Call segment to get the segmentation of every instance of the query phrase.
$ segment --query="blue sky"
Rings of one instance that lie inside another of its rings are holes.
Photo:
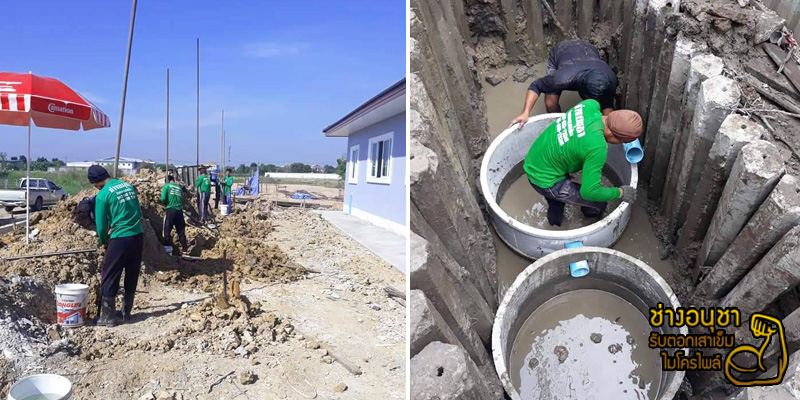
[[[345,153],[346,139],[324,137],[322,129],[406,75],[406,1],[173,1],[139,0],[137,11],[122,143],[121,156],[164,160],[166,67],[170,67],[170,159],[177,163],[194,163],[196,130],[196,77],[195,40],[201,38],[200,161],[219,160],[221,112],[225,108],[225,127],[232,163],[259,162],[283,163],[296,161],[335,165],[335,158]],[[1,71],[28,72],[58,78],[93,101],[112,119],[112,128],[81,132],[33,128],[32,155],[76,161],[113,156],[116,141],[131,1],[28,1],[3,3],[3,14],[16,16],[0,23],[0,37],[5,38],[0,63]],[[11,155],[26,154],[26,128],[0,125],[1,150]]]

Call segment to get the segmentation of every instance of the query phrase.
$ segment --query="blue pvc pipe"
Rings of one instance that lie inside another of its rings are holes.
[[[581,260],[581,261],[570,263],[569,267],[571,276],[577,278],[585,276],[589,273],[589,268],[587,260]],[[583,247],[582,242],[580,241],[573,242],[569,242],[565,244],[565,248],[574,248]]]
[[[352,215],[352,195],[349,195],[349,209],[348,214]]]
[[[637,139],[632,142],[627,143],[623,143],[623,147],[625,151],[626,158],[630,164],[635,164],[640,163],[644,156],[640,141]]]

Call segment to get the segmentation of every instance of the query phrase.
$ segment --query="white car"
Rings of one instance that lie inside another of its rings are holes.
[[[42,178],[31,178],[30,197],[26,203],[26,193],[27,178],[21,178],[17,184],[17,189],[9,190],[0,190],[0,205],[10,212],[17,207],[25,207],[27,203],[33,211],[40,211],[44,206],[56,204],[58,201],[66,199],[66,194],[63,189],[50,180]]]

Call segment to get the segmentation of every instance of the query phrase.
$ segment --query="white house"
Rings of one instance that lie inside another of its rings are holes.
[[[151,164],[155,162],[149,160],[137,159],[124,157],[120,157],[118,168],[121,173],[125,175],[131,175],[136,174],[143,164]],[[73,170],[86,169],[93,165],[101,165],[108,169],[113,169],[115,161],[115,157],[109,157],[92,161],[87,161],[67,162],[66,165],[67,169]]]

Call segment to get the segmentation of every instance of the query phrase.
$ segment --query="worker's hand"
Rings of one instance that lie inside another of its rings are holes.
[[[510,124],[509,127],[510,127],[516,123],[519,123],[518,129],[520,129],[527,123],[529,118],[528,114],[523,112],[512,119]]]
[[[621,200],[632,204],[635,202],[636,198],[636,189],[631,187],[631,186],[626,185],[619,188],[621,192]]]

